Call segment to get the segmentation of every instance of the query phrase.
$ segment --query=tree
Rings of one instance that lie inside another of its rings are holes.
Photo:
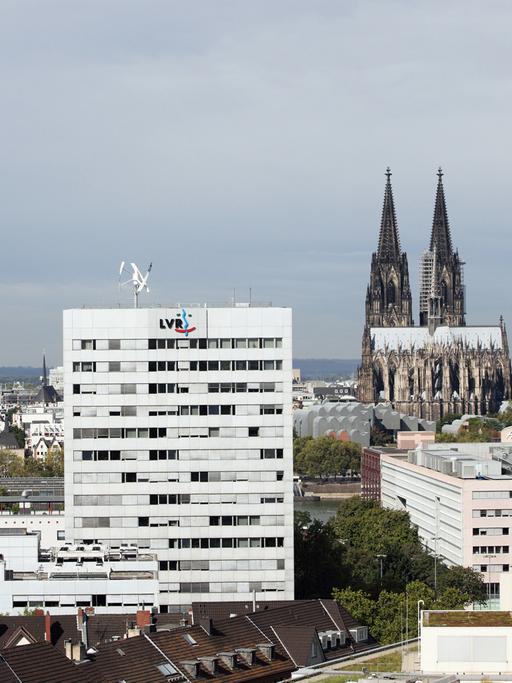
[[[294,468],[297,473],[313,477],[335,477],[348,471],[355,473],[360,473],[361,448],[358,443],[341,441],[329,436],[314,438],[298,438],[294,440]]]
[[[332,597],[347,609],[354,618],[361,624],[373,627],[374,620],[377,607],[375,602],[368,593],[361,590],[355,590],[351,588],[340,589],[335,588],[332,593]]]
[[[0,450],[0,477],[18,477],[23,476],[24,462],[23,458],[17,455],[15,452],[6,449],[4,450]]]
[[[64,476],[64,451],[57,449],[51,449],[47,454],[44,463],[44,476],[51,477],[53,476],[58,477]]]
[[[439,577],[438,584],[441,593],[450,589],[456,589],[459,593],[468,597],[468,601],[473,602],[482,603],[487,600],[487,594],[486,587],[482,579],[482,575],[469,568],[460,566],[444,567],[444,565]]]
[[[295,514],[294,535],[295,575],[295,594],[298,599],[321,597],[328,597],[331,593],[333,586],[342,584],[343,566],[343,548],[338,542],[331,526],[312,519],[308,513],[300,512]]]

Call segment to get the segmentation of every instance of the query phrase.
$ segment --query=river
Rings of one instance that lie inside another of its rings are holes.
[[[308,512],[311,516],[313,518],[325,523],[334,516],[337,510],[338,506],[342,501],[325,499],[317,501],[310,501],[306,498],[296,498],[294,500],[294,507],[295,511]]]

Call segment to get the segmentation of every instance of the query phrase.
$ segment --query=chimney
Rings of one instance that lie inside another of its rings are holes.
[[[84,643],[80,641],[71,645],[72,656],[72,660],[77,662],[82,661],[86,658],[86,647]]]
[[[51,643],[51,616],[49,612],[47,612],[44,617],[45,625],[45,641]]]
[[[248,648],[242,647],[244,648],[236,648],[235,652],[240,655],[241,659],[249,666],[251,666],[254,664],[256,648]]]
[[[139,629],[143,629],[143,628],[151,623],[151,612],[148,610],[138,610],[136,613],[136,624]]]
[[[257,644],[257,647],[268,660],[271,661],[273,660],[275,651],[275,644],[270,642],[263,643]]]
[[[199,661],[195,660],[186,660],[179,663],[183,668],[188,676],[189,676],[193,679],[197,678],[198,675]]]
[[[201,656],[197,658],[199,662],[202,663],[209,673],[213,675],[217,672],[217,663],[219,658],[215,656]]]
[[[65,654],[68,659],[72,659],[72,640],[70,639],[65,639],[64,642]]]
[[[236,653],[233,651],[227,651],[225,652],[221,652],[217,653],[217,656],[220,660],[227,668],[231,669],[235,669],[236,659]]]
[[[78,608],[77,615],[77,629],[79,632],[81,640],[87,650],[89,644],[88,641],[88,631],[87,627],[88,615],[82,608]]]
[[[132,626],[128,626],[126,633],[126,638],[130,638],[138,636],[141,634],[141,628],[137,626],[133,625]]]
[[[207,635],[212,635],[214,630],[213,625],[213,620],[210,618],[202,618],[199,620],[199,624],[203,629]]]

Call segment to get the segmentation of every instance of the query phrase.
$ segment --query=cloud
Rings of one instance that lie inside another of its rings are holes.
[[[511,313],[507,288],[510,200],[509,114],[511,102],[509,27],[512,13],[509,3],[456,0],[440,5],[401,0],[348,2],[265,1],[254,3],[109,0],[80,2],[3,2],[0,17],[0,104],[2,108],[0,218],[4,228],[1,282],[35,288],[32,298],[15,289],[0,304],[0,313],[16,314],[9,336],[3,339],[0,363],[38,362],[40,342],[19,319],[36,318],[58,355],[62,307],[81,304],[87,288],[94,288],[94,301],[109,301],[120,260],[154,261],[153,288],[164,299],[227,299],[234,286],[295,307],[295,346],[302,355],[357,356],[370,255],[376,246],[386,164],[391,166],[403,247],[408,251],[414,286],[417,260],[427,244],[433,207],[436,167],[442,163],[454,241],[466,261],[469,318],[483,323]],[[327,334],[313,335],[308,320],[312,306]]]

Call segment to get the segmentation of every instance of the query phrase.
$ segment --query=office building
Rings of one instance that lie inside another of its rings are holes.
[[[433,444],[428,447],[395,454],[389,452],[380,454],[382,506],[407,511],[423,543],[446,564],[468,566],[481,573],[488,589],[489,603],[494,609],[498,606],[500,593],[499,586],[500,574],[511,570],[512,487],[511,456],[500,444]]]
[[[191,604],[193,600],[219,600],[293,598],[292,386],[291,309],[234,305],[222,307],[69,310],[64,312],[65,478],[66,540],[83,543],[129,544],[155,552],[159,558],[160,606]]]

